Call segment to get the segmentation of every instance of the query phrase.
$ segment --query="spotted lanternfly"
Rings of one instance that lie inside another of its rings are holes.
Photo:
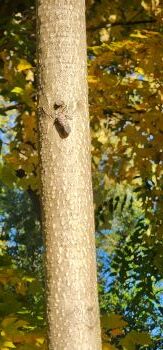
[[[69,120],[70,118],[68,117],[66,105],[65,107],[64,103],[59,103],[61,104],[56,104],[54,105],[55,115],[54,123],[59,134],[61,138],[64,138],[68,137],[71,131],[70,125],[69,124]]]
[[[60,137],[64,138],[68,137],[71,131],[71,129],[68,122],[65,117],[64,115],[60,115],[60,116],[56,118],[54,123],[58,132],[60,136]]]

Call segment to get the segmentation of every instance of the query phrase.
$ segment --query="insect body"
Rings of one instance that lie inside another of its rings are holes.
[[[67,108],[63,102],[59,104],[55,104],[54,107],[55,114],[54,123],[58,132],[60,136],[60,137],[64,138],[68,137],[71,131],[71,128],[69,124],[69,120],[71,119],[68,115]]]
[[[56,129],[61,138],[65,138],[68,137],[71,131],[71,128],[69,124],[69,120],[73,119],[69,116],[67,109],[67,106],[62,101],[54,104],[53,109],[54,107],[54,111],[51,114],[51,110],[49,106],[48,102],[44,104],[45,105],[41,108],[39,108],[40,112],[42,110],[46,115],[52,119],[53,119]],[[47,97],[46,100],[47,102]]]

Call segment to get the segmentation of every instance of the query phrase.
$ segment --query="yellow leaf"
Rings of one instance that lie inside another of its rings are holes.
[[[132,37],[141,38],[143,39],[147,39],[147,36],[142,34],[141,32],[137,30],[138,31],[134,31],[136,32],[129,35]]]
[[[17,66],[17,70],[20,72],[24,70],[26,70],[32,68],[31,64],[26,60],[24,59],[20,59],[19,64]]]
[[[36,339],[38,345],[42,345],[44,343],[45,339],[42,337]]]
[[[19,94],[22,94],[23,93],[23,89],[20,87],[16,87],[12,89],[11,92]]]
[[[127,322],[123,320],[121,315],[111,314],[107,314],[101,317],[101,323],[102,327],[109,329],[111,329],[124,328],[127,324]]]
[[[116,22],[117,16],[116,14],[113,14],[109,16],[109,21],[112,23]]]
[[[104,144],[108,142],[108,136],[103,132],[105,131],[101,131],[99,137],[98,136],[98,141],[103,144]]]
[[[132,331],[126,335],[120,342],[120,346],[121,344],[126,350],[130,350],[135,349],[136,345],[149,345],[153,342],[152,341],[149,334],[146,332],[140,332]]]
[[[109,29],[103,28],[100,30],[100,40],[103,42],[108,41],[110,37],[110,34],[108,30]]]
[[[30,81],[34,81],[34,72],[33,74],[32,70],[30,70],[27,72],[26,79],[26,80]]]
[[[21,279],[24,281],[30,282],[30,283],[34,281],[35,279],[35,278],[27,276],[25,276]]]
[[[140,67],[135,67],[135,72],[136,72],[143,75],[144,74],[144,70]]]
[[[2,337],[6,335],[6,334],[2,329],[1,334]]]
[[[3,345],[6,347],[11,348],[16,348],[16,346],[12,343],[14,342],[9,341],[5,341]]]
[[[90,76],[89,74],[88,78],[88,82],[91,83],[97,83],[98,81],[97,77],[95,76]]]
[[[93,156],[93,160],[96,165],[98,165],[100,160],[100,158],[96,156]]]
[[[146,11],[150,11],[151,6],[151,2],[149,3],[148,3],[143,0],[141,1],[141,5]]]

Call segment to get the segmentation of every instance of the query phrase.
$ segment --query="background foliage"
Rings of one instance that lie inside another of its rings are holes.
[[[162,282],[163,251],[162,246],[163,222],[163,208],[162,204],[163,192],[163,128],[162,103],[163,99],[162,82],[162,0],[136,0],[130,1],[114,0],[87,0],[88,75],[91,131],[92,139],[92,167],[96,220],[98,278],[103,344],[103,350],[140,350],[145,349],[160,350],[162,345],[161,322],[163,311],[161,292]],[[25,2],[21,0],[4,0],[0,7],[1,12],[0,25],[1,30],[0,49],[0,145],[1,153],[0,170],[1,196],[0,213],[1,232],[0,251],[1,266],[0,271],[0,350],[14,349],[46,349],[46,333],[44,307],[44,274],[42,262],[44,252],[41,233],[37,144],[36,97],[36,73],[35,2],[31,0]]]

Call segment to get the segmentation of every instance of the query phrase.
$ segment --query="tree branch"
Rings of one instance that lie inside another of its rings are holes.
[[[4,107],[0,108],[0,114],[3,115],[7,113],[8,111],[13,110],[18,108],[18,104],[13,104],[15,105],[8,105],[7,107],[7,105]]]
[[[104,23],[104,22],[95,27],[96,26],[91,26],[87,27],[87,31],[95,31],[106,27],[107,28],[118,26],[131,26],[141,24],[143,24],[156,23],[156,19],[151,19],[153,18],[146,20],[129,21],[125,22],[118,21],[120,22],[110,23]]]

